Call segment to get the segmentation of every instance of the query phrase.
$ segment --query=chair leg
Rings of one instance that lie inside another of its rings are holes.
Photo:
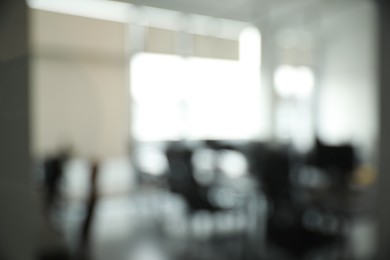
[[[91,226],[93,221],[96,205],[98,198],[97,184],[98,172],[99,167],[97,161],[91,164],[90,186],[90,190],[88,198],[86,207],[87,209],[85,218],[81,228],[79,250],[78,254],[80,259],[88,259],[90,249],[91,235]]]

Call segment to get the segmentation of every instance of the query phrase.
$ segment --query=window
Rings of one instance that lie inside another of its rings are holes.
[[[274,75],[275,91],[278,97],[278,101],[275,107],[276,111],[276,135],[279,140],[287,141],[291,141],[299,151],[307,151],[311,146],[314,140],[314,133],[312,109],[312,99],[315,83],[315,79],[314,74],[311,68],[306,66],[294,66],[285,64],[279,66],[275,71]]]
[[[256,138],[260,131],[261,125],[260,114],[260,92],[259,71],[251,70],[239,61],[203,58],[183,58],[179,56],[145,53],[135,55],[131,62],[131,90],[133,102],[133,123],[132,127],[135,139],[142,141],[152,141],[190,139],[249,139]]]

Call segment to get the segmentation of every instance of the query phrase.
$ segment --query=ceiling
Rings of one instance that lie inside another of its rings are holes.
[[[322,2],[322,0],[213,0],[158,0],[160,1],[152,0],[118,0],[120,1],[134,4],[174,10],[188,13],[192,13],[216,17],[235,20],[251,22],[255,21],[269,15],[290,13],[297,9],[301,10],[304,7]]]

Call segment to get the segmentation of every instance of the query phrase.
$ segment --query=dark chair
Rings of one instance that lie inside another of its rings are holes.
[[[317,138],[315,147],[311,155],[308,163],[326,172],[331,180],[333,185],[336,187],[340,187],[344,188],[348,183],[348,181],[353,171],[357,164],[357,157],[354,149],[351,144],[331,145],[326,145]]]
[[[182,195],[185,199],[190,207],[191,210],[216,210],[216,208],[208,201],[207,196],[207,187],[201,187],[196,181],[194,175],[192,164],[192,159],[193,151],[187,147],[182,143],[171,143],[167,148],[166,153],[168,161],[169,166],[168,181],[171,191]]]

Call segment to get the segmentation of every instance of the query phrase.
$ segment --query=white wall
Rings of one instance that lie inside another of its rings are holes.
[[[376,70],[376,16],[373,3],[366,1],[359,1],[343,7],[337,8],[324,17],[323,23],[325,31],[319,61],[320,82],[318,116],[319,134],[322,139],[329,143],[352,142],[364,149],[364,156],[368,157],[374,148],[377,132],[377,93]]]
[[[71,146],[79,157],[96,158],[119,155],[126,153],[128,142],[128,101],[129,95],[128,91],[127,74],[128,61],[126,59],[126,24],[89,18],[31,9],[31,31],[33,52],[32,67],[32,139],[33,151],[36,156],[41,157],[53,152],[65,146]]]

